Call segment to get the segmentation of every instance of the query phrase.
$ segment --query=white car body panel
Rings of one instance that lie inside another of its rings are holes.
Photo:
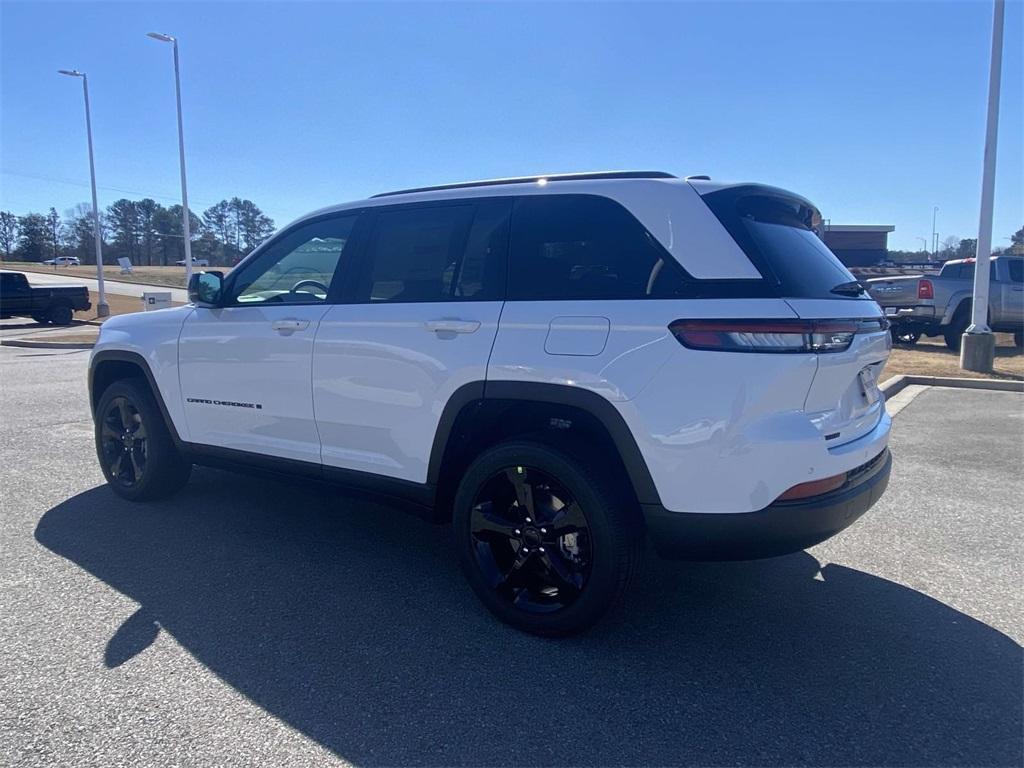
[[[445,406],[454,391],[466,383],[483,382],[503,303],[495,302],[394,303],[337,305],[329,308],[316,335],[312,384],[316,415],[322,446],[323,465],[368,472],[425,484],[433,439]]]
[[[191,442],[309,462],[320,461],[320,442],[314,417],[311,386],[313,343],[319,323],[330,307],[326,305],[240,306],[212,309],[199,307],[184,321],[179,342],[179,371],[183,404]],[[294,329],[273,327],[294,322],[305,327]]]
[[[110,351],[133,353],[144,359],[158,386],[174,428],[183,439],[189,439],[178,375],[178,339],[183,324],[195,309],[191,305],[111,317],[103,323],[98,340],[89,357],[93,360],[101,353]]]

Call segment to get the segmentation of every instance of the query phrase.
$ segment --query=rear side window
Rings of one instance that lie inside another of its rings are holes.
[[[377,303],[443,302],[465,300],[487,300],[501,298],[504,288],[505,259],[508,235],[509,202],[484,202],[478,203],[379,210],[366,248],[363,285],[359,293],[359,301]]]
[[[1012,259],[1007,261],[1007,265],[1009,274],[1010,281],[1020,283],[1024,283],[1024,260],[1018,259]]]
[[[855,278],[822,241],[815,230],[820,222],[820,213],[806,201],[771,188],[744,186],[724,189],[704,196],[704,201],[766,279],[775,283],[780,296],[798,298],[841,298],[833,289],[841,285],[855,282]],[[859,294],[861,298],[870,299],[866,292]]]
[[[679,266],[636,219],[618,203],[603,197],[588,195],[539,195],[519,198],[513,215],[509,270],[509,300],[634,299],[679,295],[685,276]]]

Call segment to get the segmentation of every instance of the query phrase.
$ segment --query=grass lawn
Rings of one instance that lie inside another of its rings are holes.
[[[898,375],[914,374],[919,375],[1024,380],[1024,353],[1013,345],[1013,338],[1011,334],[997,333],[996,355],[993,374],[981,374],[962,370],[959,365],[959,354],[948,350],[941,338],[923,338],[914,346],[895,345],[882,375],[882,381]]]

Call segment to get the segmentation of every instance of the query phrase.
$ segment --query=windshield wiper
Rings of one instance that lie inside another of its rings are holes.
[[[866,286],[857,280],[846,282],[837,285],[830,290],[831,293],[840,295],[857,296],[868,292]]]

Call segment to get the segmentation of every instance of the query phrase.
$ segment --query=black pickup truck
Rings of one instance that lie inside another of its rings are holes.
[[[59,325],[68,325],[73,321],[73,312],[89,310],[91,305],[87,288],[83,286],[60,286],[32,287],[23,273],[2,271],[0,275],[0,319],[16,316],[30,317],[40,323],[53,323]]]

